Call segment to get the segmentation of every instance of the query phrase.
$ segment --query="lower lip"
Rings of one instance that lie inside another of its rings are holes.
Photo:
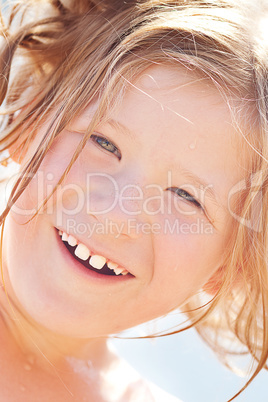
[[[58,244],[62,255],[66,263],[71,269],[75,270],[76,274],[81,276],[83,279],[92,280],[103,284],[107,284],[114,285],[128,281],[134,278],[134,276],[129,274],[124,276],[123,275],[115,276],[100,274],[96,272],[86,268],[83,264],[81,264],[75,259],[71,255],[63,243],[58,233],[58,229],[55,229],[56,240]]]

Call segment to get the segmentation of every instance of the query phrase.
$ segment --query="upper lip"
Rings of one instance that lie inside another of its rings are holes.
[[[98,250],[93,246],[88,244],[83,240],[80,239],[77,235],[70,232],[67,232],[64,228],[60,228],[56,227],[56,228],[58,231],[60,230],[68,234],[68,235],[72,235],[75,238],[81,243],[88,247],[88,248],[92,253],[96,255],[100,255],[106,258],[108,260],[106,261],[111,261],[117,264],[118,264],[119,267],[123,268],[128,271],[128,272],[134,276],[130,270],[123,264],[116,259],[115,259],[112,257],[108,256],[106,252],[103,252]]]

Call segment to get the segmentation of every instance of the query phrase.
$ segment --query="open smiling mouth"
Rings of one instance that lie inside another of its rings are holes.
[[[130,274],[126,269],[122,268],[115,263],[109,260],[102,256],[91,253],[89,249],[85,245],[81,243],[71,235],[59,230],[58,233],[63,243],[72,256],[74,258],[86,268],[103,275],[107,275],[118,276]]]

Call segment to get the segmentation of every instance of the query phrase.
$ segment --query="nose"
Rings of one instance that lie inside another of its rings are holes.
[[[126,173],[117,176],[113,176],[103,173],[90,175],[87,185],[88,196],[87,213],[94,216],[100,222],[116,225],[121,228],[121,235],[128,236],[134,238],[139,237],[142,233],[142,228],[146,226],[147,234],[150,229],[151,222],[157,212],[162,189],[158,186],[149,184],[142,173],[140,176],[136,170],[135,174],[130,175]]]

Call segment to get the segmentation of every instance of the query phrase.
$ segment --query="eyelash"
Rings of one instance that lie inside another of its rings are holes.
[[[186,201],[191,203],[195,205],[198,208],[203,210],[203,208],[201,204],[190,194],[186,191],[180,188],[174,187],[169,187],[171,188],[166,189],[172,191],[180,197]]]
[[[94,134],[93,133],[90,137],[91,140],[95,143],[101,148],[106,151],[113,154],[114,154],[120,161],[122,156],[120,150],[110,141],[106,138],[102,136]],[[107,149],[111,144],[112,147],[112,151],[111,149]],[[106,148],[105,146],[106,144]]]

